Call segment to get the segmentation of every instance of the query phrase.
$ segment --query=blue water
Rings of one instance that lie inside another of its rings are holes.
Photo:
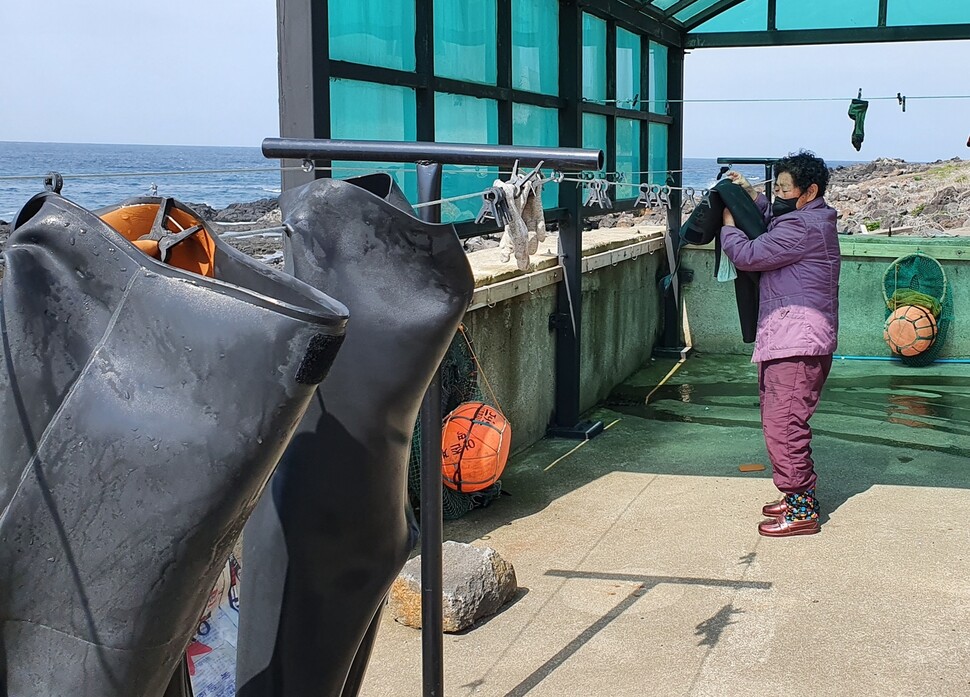
[[[245,202],[276,196],[280,190],[280,178],[277,161],[265,159],[257,147],[222,147],[0,142],[0,220],[11,221],[22,205],[33,195],[43,189],[43,177],[49,171],[59,171],[65,178],[62,194],[86,208],[96,208],[117,203],[132,196],[149,194],[154,183],[159,194],[172,196],[188,203],[205,203],[218,210],[236,202]],[[714,159],[687,158],[684,162],[683,185],[702,188],[711,185],[719,169]],[[737,167],[754,181],[764,177],[764,168],[760,166]],[[202,170],[220,170],[216,173],[196,174],[178,174]],[[73,178],[69,175],[107,175],[120,175]],[[19,175],[32,175],[26,179],[4,179]],[[832,162],[832,166],[852,163]],[[228,172],[241,169],[258,171]]]
[[[207,204],[219,210],[234,202],[246,202],[278,195],[280,188],[279,162],[265,159],[258,148],[242,147],[214,147],[0,142],[0,219],[10,221],[22,205],[34,194],[43,190],[43,175],[52,170],[60,172],[65,180],[62,194],[84,207],[96,208],[116,203],[133,196],[150,194],[152,183],[157,185],[159,194],[172,196],[186,202]],[[264,170],[245,172],[223,172],[216,174],[164,174],[136,175],[143,172],[160,173],[231,169]],[[71,174],[108,174],[125,175],[93,178],[70,178]],[[13,175],[39,175],[29,179],[3,179]]]

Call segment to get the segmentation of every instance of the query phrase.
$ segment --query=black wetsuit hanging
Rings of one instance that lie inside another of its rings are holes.
[[[342,352],[320,389],[244,533],[244,575],[238,644],[237,689],[240,697],[347,697],[358,694],[386,595],[414,545],[417,531],[407,500],[406,482],[411,436],[423,394],[448,347],[472,297],[474,282],[466,256],[452,225],[433,225],[417,219],[391,177],[382,174],[345,181],[319,180],[285,193],[279,198],[285,227],[285,268],[314,287],[336,291],[354,314]]]
[[[51,192],[33,197],[17,216],[4,253],[6,261],[0,304],[3,343],[0,370],[0,666],[0,694],[9,697],[156,697],[186,693],[185,674],[172,676],[196,627],[206,600],[232,546],[341,343],[347,309],[324,294],[225,245],[201,223],[131,243],[98,216]],[[144,198],[128,208],[102,212],[129,221],[147,210],[148,218],[198,220],[181,205]],[[201,274],[158,261],[138,249],[143,246],[197,267]]]
[[[702,245],[715,241],[715,274],[721,262],[720,233],[725,206],[731,211],[736,226],[752,240],[765,232],[767,228],[763,215],[749,195],[738,185],[727,179],[723,179],[707,192],[707,196],[694,210],[682,227],[680,234],[681,244]],[[754,342],[756,337],[759,303],[758,273],[738,270],[735,282],[736,301],[743,340],[746,344]]]

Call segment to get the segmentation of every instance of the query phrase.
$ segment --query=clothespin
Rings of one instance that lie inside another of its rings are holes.
[[[686,206],[688,201],[696,205],[695,200],[695,196],[696,192],[693,187],[685,187],[683,191],[683,197],[681,207],[682,211]]]
[[[544,161],[540,161],[528,174],[522,174],[519,170],[519,160],[515,160],[509,182],[515,187],[515,191],[517,196],[521,193],[523,185],[541,176],[541,171]]]
[[[863,92],[862,88],[859,88],[858,93],[857,99],[862,99],[862,92]]]
[[[500,187],[491,187],[482,193],[483,202],[482,207],[475,221],[478,225],[489,219],[494,220],[503,227],[509,223],[512,219],[509,203],[506,198],[505,193]]]
[[[594,204],[604,209],[613,207],[608,191],[610,184],[605,178],[594,178],[586,184],[588,193],[583,205],[588,206]]]
[[[902,109],[902,112],[905,113],[906,109],[906,97],[902,95],[898,91],[897,96],[898,102]]]
[[[639,192],[634,204],[635,208],[642,205],[647,208],[651,207],[650,189],[652,185],[645,183],[641,183],[639,186]]]
[[[667,185],[657,187],[659,188],[658,197],[658,203],[663,209],[669,211],[671,207],[670,195],[671,191],[671,187]]]

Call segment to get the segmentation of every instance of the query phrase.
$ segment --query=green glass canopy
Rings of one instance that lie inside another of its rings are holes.
[[[962,0],[789,0],[627,0],[627,4],[635,5],[645,14],[665,25],[679,30],[685,37],[684,48],[904,41],[916,41],[970,38],[970,3]]]

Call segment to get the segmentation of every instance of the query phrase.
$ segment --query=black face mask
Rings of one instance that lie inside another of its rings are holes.
[[[795,197],[787,199],[776,196],[774,199],[772,206],[772,211],[773,217],[776,217],[795,211],[797,207],[797,202],[800,197]]]

